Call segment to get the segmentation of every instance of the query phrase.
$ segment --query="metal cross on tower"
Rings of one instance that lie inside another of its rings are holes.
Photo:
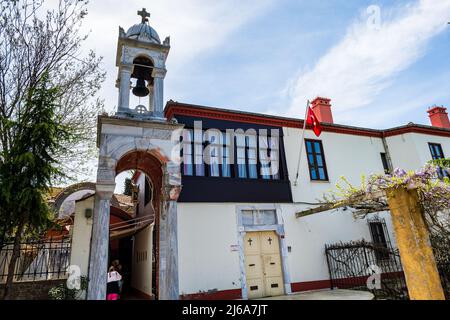
[[[141,24],[142,23],[144,23],[148,21],[148,17],[150,17],[150,13],[146,12],[146,8],[141,9],[143,10],[137,11],[137,15],[141,16],[142,18]]]

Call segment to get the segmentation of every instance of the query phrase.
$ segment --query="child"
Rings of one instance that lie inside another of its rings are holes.
[[[114,266],[111,266],[107,275],[107,300],[118,300],[120,291],[119,283],[122,279],[121,275],[119,273]]]

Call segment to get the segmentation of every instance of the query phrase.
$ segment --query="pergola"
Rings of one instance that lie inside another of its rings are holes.
[[[409,189],[402,187],[398,187],[370,193],[361,190],[346,199],[325,203],[317,207],[301,211],[296,213],[296,218],[300,218],[322,212],[343,207],[351,207],[356,209],[355,215],[364,215],[369,213],[390,210],[400,256],[403,266],[410,299],[415,300],[445,300],[445,297],[432,248],[430,243],[429,234],[425,221],[423,210],[419,200],[417,189]]]

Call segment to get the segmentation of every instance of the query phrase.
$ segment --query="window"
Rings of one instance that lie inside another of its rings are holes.
[[[242,210],[241,214],[242,216],[242,225],[247,226],[270,225],[274,225],[277,223],[276,214],[276,210],[271,209],[273,210]]]
[[[257,131],[252,129],[252,132],[240,129],[236,130],[226,130],[222,131],[209,129],[203,132],[199,130],[185,129],[183,133],[182,142],[182,171],[184,176],[199,176],[232,178],[278,180],[284,176],[280,166],[280,159],[282,155],[280,152],[280,140],[278,134],[275,134],[271,137],[266,134],[259,136]]]
[[[246,150],[245,143],[246,145],[246,140],[244,135],[237,135],[236,137],[237,157],[238,177],[241,178],[247,178],[246,161]]]
[[[205,155],[208,159],[207,163],[209,168],[209,176],[214,177],[219,177],[220,175],[219,164],[222,163],[221,156],[222,158],[222,153],[220,149],[223,145],[221,137],[222,135],[220,131],[212,131],[208,130],[205,134],[205,140],[209,143],[205,149],[207,154]]]
[[[256,136],[245,136],[247,154],[248,164],[248,168],[249,178],[254,179],[258,178],[257,169],[257,151]]]
[[[429,143],[429,146],[431,154],[433,160],[440,159],[441,159],[445,158],[441,145],[437,143]]]
[[[231,177],[231,170],[230,165],[232,162],[230,158],[230,149],[232,145],[231,142],[231,134],[229,133],[225,133],[224,131],[223,136],[223,153],[222,172],[222,176],[225,177]]]
[[[271,167],[271,174],[272,179],[279,179],[280,175],[279,174],[280,167],[279,154],[280,154],[279,147],[279,138],[278,136],[276,137],[272,137],[270,138],[271,162],[272,162]]]
[[[373,242],[374,244],[382,246],[387,248],[388,247],[386,239],[383,228],[383,224],[380,222],[370,222],[369,225]]]
[[[442,159],[446,158],[445,157],[442,148],[441,144],[435,143],[429,143],[429,146],[431,154],[433,160]],[[449,175],[443,168],[439,167],[438,170],[438,175],[439,179],[443,179],[445,177],[449,177]]]
[[[387,159],[386,153],[380,153],[381,158],[385,174],[389,174],[390,172]]]
[[[258,179],[257,166],[257,149],[256,136],[237,133],[236,135],[237,157],[237,161],[238,177],[243,178]]]
[[[322,143],[320,140],[313,140],[305,139],[306,149],[307,156],[311,180],[324,181],[328,181],[328,177],[325,160]]]
[[[186,175],[192,176],[193,174],[193,158],[192,147],[193,149],[192,142],[192,130],[184,130],[183,133],[183,142],[182,146],[183,158],[183,174]]]
[[[199,130],[194,130],[194,155],[195,175],[198,176],[204,176],[205,174],[205,167],[203,159],[203,132]]]
[[[389,259],[389,254],[391,246],[386,230],[387,230],[385,220],[377,217],[368,221],[371,235],[372,241],[375,246],[375,255],[377,260],[384,260]]]
[[[278,136],[269,137],[259,136],[260,149],[261,169],[261,175],[263,179],[279,179],[279,141]]]

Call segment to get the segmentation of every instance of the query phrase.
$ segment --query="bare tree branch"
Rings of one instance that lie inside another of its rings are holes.
[[[95,135],[97,114],[103,110],[103,101],[96,97],[106,74],[100,67],[102,60],[91,51],[84,55],[81,45],[88,35],[80,35],[80,27],[87,12],[88,1],[72,0],[59,0],[54,9],[44,9],[45,0],[24,0],[12,1],[0,0],[0,152],[8,150],[16,134],[8,125],[8,120],[17,120],[21,113],[25,96],[29,90],[36,87],[40,82],[44,73],[48,71],[51,83],[61,89],[60,102],[58,114],[62,123],[68,126],[76,138],[66,142],[65,151],[54,155],[69,168],[86,168],[87,161],[95,152]],[[77,173],[69,170],[68,174],[73,176]]]

